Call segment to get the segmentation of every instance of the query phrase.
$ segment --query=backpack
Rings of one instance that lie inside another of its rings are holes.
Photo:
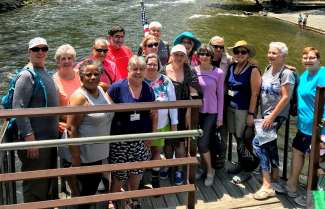
[[[295,78],[295,82],[291,99],[290,98],[290,103],[289,114],[292,116],[297,116],[297,108],[298,98],[297,92],[299,81],[299,77],[297,73],[295,68],[293,67],[291,67],[285,66],[285,69],[291,70],[293,73]],[[283,69],[280,73],[279,77],[280,79],[281,80],[283,73],[284,70]]]
[[[14,76],[10,78],[9,83],[9,87],[8,91],[6,95],[2,97],[1,102],[2,106],[6,109],[12,109],[12,105],[14,93],[16,82],[22,73],[23,71],[27,71],[31,74],[34,81],[34,85],[32,95],[32,97],[35,96],[36,92],[37,89],[41,88],[44,95],[43,103],[42,105],[43,107],[47,107],[47,95],[46,88],[38,73],[35,72],[33,68],[25,67],[24,68],[20,68],[16,70],[16,72]],[[16,118],[10,118],[8,123],[7,132],[7,137],[12,140],[16,140],[19,139],[18,132],[18,128],[16,122]]]

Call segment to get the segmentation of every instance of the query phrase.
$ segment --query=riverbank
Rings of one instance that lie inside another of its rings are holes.
[[[324,11],[322,10],[307,10],[309,11],[304,11],[285,13],[273,13],[271,12],[267,13],[267,16],[283,21],[288,22],[293,24],[298,25],[297,22],[299,13],[305,14],[305,13],[309,15],[308,17],[307,24],[307,28],[305,29],[317,32],[325,35],[325,18]]]

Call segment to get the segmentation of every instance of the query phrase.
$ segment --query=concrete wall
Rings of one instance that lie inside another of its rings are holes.
[[[18,8],[18,7],[22,6],[23,0],[0,0],[0,12],[3,12]]]

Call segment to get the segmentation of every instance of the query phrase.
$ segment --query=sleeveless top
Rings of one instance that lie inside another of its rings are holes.
[[[104,136],[110,134],[111,124],[113,118],[114,112],[105,112],[103,113],[91,113],[85,114],[80,124],[78,129],[78,133],[79,137],[83,137]],[[109,143],[103,144],[86,144],[80,146],[80,157],[82,163],[89,163],[98,161],[107,158],[109,154]],[[101,87],[98,87],[99,92],[99,96],[96,98],[91,95],[86,91],[80,87],[77,91],[83,95],[92,106],[96,105],[111,104]]]
[[[247,69],[243,71],[243,72],[239,74],[235,74],[234,72],[235,66],[236,68],[236,63],[234,63],[229,66],[229,68],[226,80],[226,84],[228,88],[227,96],[228,100],[228,106],[235,109],[244,110],[248,110],[249,108],[250,101],[251,95],[251,88],[250,81],[252,70],[252,69],[257,66],[249,64],[245,68]]]

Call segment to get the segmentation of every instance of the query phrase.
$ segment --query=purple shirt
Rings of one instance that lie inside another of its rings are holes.
[[[201,107],[200,112],[203,113],[216,113],[218,114],[217,118],[218,122],[223,120],[223,116],[224,94],[224,71],[219,68],[215,68],[211,71],[210,72],[204,71],[200,71],[200,70],[199,66],[195,68],[198,78],[203,94],[203,104]]]

